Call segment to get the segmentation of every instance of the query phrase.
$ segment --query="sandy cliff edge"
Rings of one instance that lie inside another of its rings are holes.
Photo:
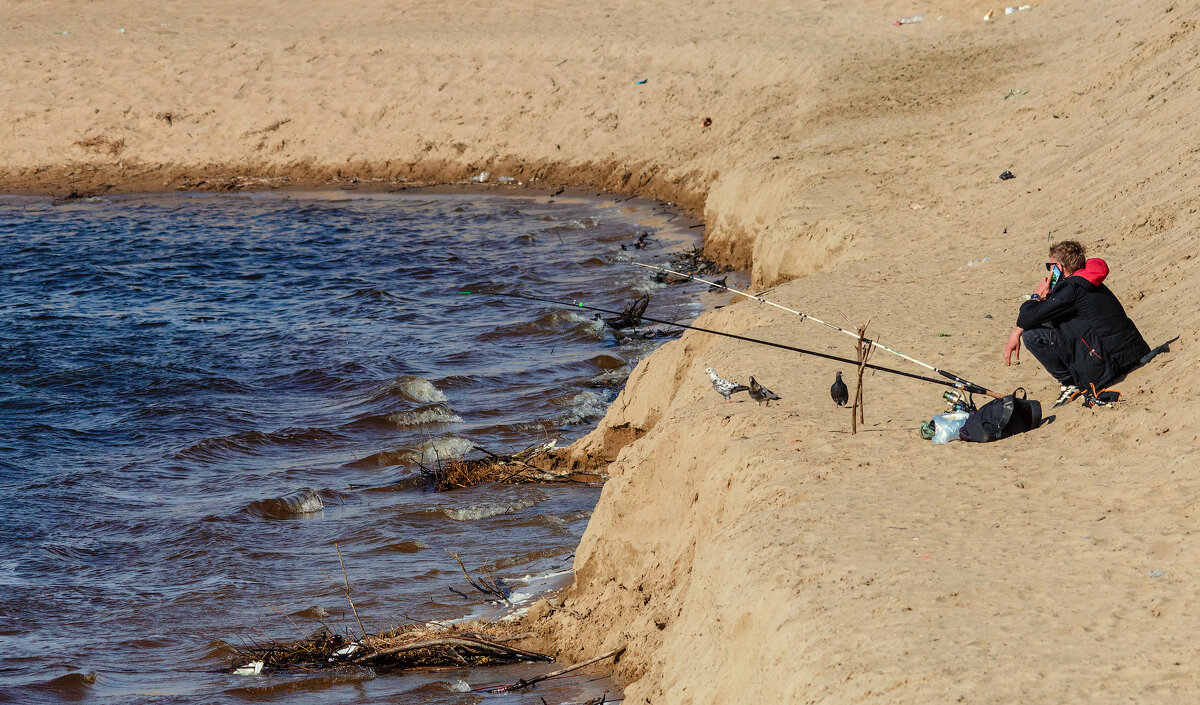
[[[598,187],[673,201],[704,215],[710,252],[753,267],[756,286],[776,285],[772,298],[839,323],[866,321],[880,341],[999,389],[1023,386],[1043,401],[1053,397],[1049,378],[1029,359],[1005,369],[997,359],[1020,296],[1035,283],[1048,238],[1079,237],[1114,267],[1109,282],[1153,345],[1180,335],[1171,352],[1121,383],[1128,400],[1119,410],[1058,410],[1050,426],[1001,444],[934,448],[915,439],[915,427],[937,409],[938,388],[876,375],[867,378],[867,429],[853,438],[825,395],[836,365],[693,333],[642,361],[596,431],[572,449],[612,473],[579,550],[564,610],[532,615],[572,659],[627,643],[619,669],[630,702],[1191,702],[1198,689],[1197,436],[1197,204],[1198,10],[1173,3],[1048,3],[985,23],[983,3],[751,3],[736,7],[614,2],[583,7],[506,2],[470,7],[368,1],[332,14],[324,3],[168,5],[121,1],[77,6],[69,16],[47,1],[6,2],[0,72],[16,97],[0,105],[0,183],[5,189],[90,192],[127,189],[236,187],[309,181],[452,181],[486,170],[530,182]],[[755,304],[738,303],[705,316],[701,324],[843,353],[851,349],[839,335]],[[739,380],[753,374],[785,398],[778,406],[720,405],[701,372],[709,364]],[[889,20],[917,11],[927,22],[896,28]]]

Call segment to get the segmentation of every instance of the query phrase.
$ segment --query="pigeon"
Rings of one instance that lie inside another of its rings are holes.
[[[730,396],[734,393],[741,391],[749,391],[748,387],[736,383],[725,379],[721,377],[710,367],[705,370],[710,378],[713,387],[724,399],[727,403],[731,401]]]
[[[831,397],[840,409],[847,404],[849,396],[849,391],[842,379],[842,373],[838,371],[835,382],[831,387]]]
[[[752,375],[749,379],[750,384],[749,389],[749,394],[755,401],[757,406],[764,401],[768,407],[771,400],[781,400],[779,396],[760,384],[758,384]]]

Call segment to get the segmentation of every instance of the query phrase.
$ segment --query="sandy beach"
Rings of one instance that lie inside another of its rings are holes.
[[[552,607],[544,602],[525,621],[568,662],[627,645],[617,671],[629,703],[1023,703],[1194,702],[1200,695],[1200,516],[1200,411],[1196,335],[1200,325],[1198,110],[1200,106],[1200,10],[1171,1],[1037,4],[1013,14],[986,2],[544,3],[275,3],[4,0],[0,63],[0,191],[61,196],[133,191],[321,186],[391,188],[463,182],[485,170],[536,189],[594,189],[658,199],[704,220],[708,253],[753,272],[754,287],[780,303],[849,328],[868,321],[878,341],[1000,391],[1023,387],[1049,407],[1058,387],[1028,353],[1006,368],[1000,352],[1022,298],[1040,279],[1048,242],[1076,237],[1113,268],[1107,281],[1152,347],[1178,336],[1170,351],[1122,381],[1118,408],[1061,407],[1042,429],[994,444],[934,446],[916,437],[920,422],[943,410],[940,387],[878,374],[865,377],[865,428],[850,436],[850,417],[827,396],[839,364],[691,332],[642,361],[598,428],[570,449],[575,461],[611,475],[575,558],[576,582]],[[757,302],[736,302],[701,318],[699,325],[852,357],[853,340]],[[751,374],[784,398],[770,407],[721,403],[703,372],[708,365],[741,382]],[[921,372],[878,353],[873,362]],[[923,23],[892,24],[919,11]]]

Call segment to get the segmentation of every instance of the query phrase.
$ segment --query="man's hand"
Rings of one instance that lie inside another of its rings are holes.
[[[1004,357],[1006,366],[1011,366],[1011,359],[1014,355],[1019,363],[1019,354],[1023,329],[1019,327],[1015,327],[1012,331],[1008,340],[1004,348]],[[1048,285],[1048,279],[1045,283]]]
[[[1044,299],[1047,297],[1050,291],[1050,277],[1046,276],[1035,290],[1035,292],[1039,298]]]

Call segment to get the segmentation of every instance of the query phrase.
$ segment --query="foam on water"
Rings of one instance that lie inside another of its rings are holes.
[[[462,423],[464,419],[446,406],[439,404],[424,406],[414,410],[394,412],[385,416],[388,421],[398,427],[445,423]]]
[[[543,501],[545,497],[539,493],[530,492],[527,496],[517,499],[504,501],[484,502],[469,507],[457,508],[443,508],[442,512],[449,518],[455,521],[474,521],[512,513],[535,506]]]
[[[398,396],[410,401],[424,404],[448,401],[446,395],[427,380],[418,376],[407,375],[393,379],[371,394],[371,399],[374,400],[391,396]]]
[[[452,434],[449,434],[427,441],[412,451],[414,459],[422,465],[429,465],[441,460],[460,458],[475,449],[475,443],[467,439]]]
[[[561,424],[571,425],[602,418],[607,410],[608,403],[604,396],[591,390],[583,390],[570,397],[564,405],[569,407],[569,411],[557,417],[556,421]]]

